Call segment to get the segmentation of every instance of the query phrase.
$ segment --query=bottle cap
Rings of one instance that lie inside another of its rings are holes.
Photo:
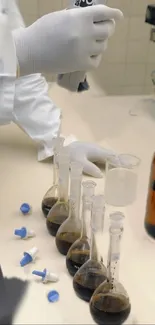
[[[51,272],[46,269],[45,269],[41,272],[42,271],[37,271],[35,270],[31,273],[37,276],[40,276],[41,277],[44,284],[48,283],[49,282],[57,282],[59,279],[59,277],[55,274]]]
[[[20,211],[24,214],[28,214],[30,212],[31,208],[29,204],[27,203],[23,203],[20,208]]]
[[[46,270],[45,268],[43,272],[35,270],[32,272],[32,274],[38,276],[42,277],[42,279],[43,281],[46,276]]]
[[[59,293],[55,290],[53,290],[49,292],[47,296],[48,300],[48,301],[53,303],[58,301],[59,299]]]
[[[36,247],[32,247],[34,248],[30,249],[28,253],[29,253],[29,254],[32,258],[33,260],[35,258],[38,252],[38,248]]]
[[[14,234],[16,236],[21,237],[21,239],[25,238],[27,235],[27,231],[25,227],[20,228],[22,229],[15,229]]]
[[[32,262],[32,260],[33,260],[31,255],[25,252],[24,255],[24,256],[20,262],[21,267],[23,267]]]
[[[20,264],[22,267],[32,262],[35,258],[38,252],[38,248],[37,247],[33,247],[32,249],[27,252],[24,252],[24,256],[20,262]]]

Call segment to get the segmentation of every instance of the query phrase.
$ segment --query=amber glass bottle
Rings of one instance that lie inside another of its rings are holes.
[[[150,175],[148,192],[146,210],[145,219],[144,226],[145,224],[145,229],[149,236],[151,236],[154,240],[155,238],[155,153],[154,153],[151,166],[151,170]]]

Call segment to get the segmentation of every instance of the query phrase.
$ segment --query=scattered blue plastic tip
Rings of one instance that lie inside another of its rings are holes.
[[[21,237],[21,239],[26,238],[27,234],[27,229],[24,227],[20,228],[22,229],[15,229],[14,234],[15,235],[19,237]]]
[[[59,293],[55,290],[53,290],[49,292],[47,298],[48,296],[48,301],[53,303],[58,301],[59,299]]]
[[[20,208],[20,211],[24,214],[28,214],[30,212],[31,208],[29,204],[27,203],[23,203]]]
[[[32,262],[32,260],[33,260],[31,255],[29,253],[25,252],[24,251],[24,256],[20,262],[21,267],[23,267]]]
[[[32,273],[34,275],[42,277],[42,280],[44,280],[46,276],[47,270],[45,269],[44,268],[43,272],[34,270]]]

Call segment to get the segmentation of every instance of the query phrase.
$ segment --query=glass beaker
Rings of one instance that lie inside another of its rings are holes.
[[[71,184],[70,188],[69,209],[69,217],[61,226],[58,231],[56,235],[56,245],[59,252],[63,255],[67,255],[69,249],[76,240],[80,237],[81,229],[80,211],[81,189],[81,184],[83,167],[80,163],[76,162],[72,162],[71,165]]]
[[[114,212],[110,217],[111,224],[109,229],[110,239],[108,258],[108,264],[107,268],[108,272],[108,276],[107,280],[102,283],[96,290],[93,295],[90,302],[90,311],[92,316],[94,320],[97,324],[114,325],[123,324],[129,315],[131,310],[131,306],[129,298],[127,293],[123,286],[119,281],[119,271],[120,249],[120,242],[122,237],[123,229],[123,223],[124,215],[120,212]]]
[[[153,239],[155,239],[155,153],[154,153],[151,166],[151,170],[150,175],[148,192],[146,210],[144,223],[145,229],[148,235]]]
[[[91,238],[90,253],[90,257],[88,261],[83,264],[74,276],[73,281],[73,287],[78,297],[85,301],[89,302],[93,294],[96,289],[101,283],[107,279],[107,272],[106,268],[103,263],[103,261],[97,248],[98,248],[97,243],[97,239],[98,233],[103,232],[104,217],[105,207],[104,209],[105,203],[104,196],[95,196],[93,200],[92,216],[91,221]]]
[[[42,201],[42,210],[45,217],[47,217],[48,214],[50,210],[58,200],[58,191],[59,173],[59,158],[60,152],[63,146],[64,142],[65,139],[62,137],[56,137],[58,138],[54,138],[52,142],[53,142],[53,149],[54,153],[53,162],[53,184],[50,188],[46,193]]]
[[[68,218],[69,212],[68,194],[69,180],[69,166],[70,162],[69,153],[69,148],[64,146],[61,150],[59,162],[59,175],[58,196],[58,200],[55,204],[51,209],[48,214],[46,221],[47,228],[49,232],[52,236],[56,236],[56,234],[59,228],[64,221]]]
[[[75,274],[82,265],[89,259],[90,253],[90,224],[91,220],[92,202],[92,197],[94,196],[95,186],[96,188],[96,183],[92,181],[86,181],[82,183],[83,188],[82,205],[82,225],[81,234],[80,238],[76,240],[70,248],[67,254],[66,259],[66,266],[71,276],[74,276]]]
[[[140,164],[140,159],[134,155],[126,154],[122,154],[117,156],[113,155],[107,159],[106,165],[106,169],[105,192],[105,200],[107,204],[112,205],[118,207],[124,207],[131,204],[135,201],[137,192],[138,174],[138,168]]]

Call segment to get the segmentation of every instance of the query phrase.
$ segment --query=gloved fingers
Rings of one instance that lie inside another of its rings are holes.
[[[97,67],[99,66],[102,59],[102,55],[101,54],[99,55],[92,55],[90,58],[90,62],[91,60],[90,65],[92,68],[93,69],[99,68]]]
[[[102,178],[103,176],[103,175],[99,168],[93,163],[86,159],[85,159],[83,168],[83,172],[86,174],[96,178]]]
[[[87,9],[92,10],[93,8],[93,19],[94,23],[96,22],[100,22],[110,20],[112,19],[117,20],[121,20],[123,18],[123,14],[119,9],[111,8],[101,4],[102,5],[96,5]]]
[[[91,61],[90,65],[95,68],[98,68],[99,64],[100,65],[102,58],[101,51],[98,56],[96,53],[96,55],[92,55],[90,58]],[[106,41],[105,40],[104,45],[102,49],[102,53],[103,52],[107,49],[108,43],[108,41]]]
[[[112,150],[103,148],[97,145],[93,145],[93,146],[90,151],[88,151],[87,155],[87,159],[93,162],[102,163],[100,164],[105,164],[106,160],[110,157],[117,156],[117,154],[113,151]]]
[[[105,41],[98,41],[100,42],[95,42],[93,53],[91,56],[92,60],[93,59],[97,56],[98,56],[104,52],[106,50],[107,46],[107,42]]]
[[[107,21],[99,23],[94,24],[94,32],[95,40],[98,41],[105,40],[111,37],[113,34],[115,30],[115,25],[116,25],[114,20],[107,20]]]

